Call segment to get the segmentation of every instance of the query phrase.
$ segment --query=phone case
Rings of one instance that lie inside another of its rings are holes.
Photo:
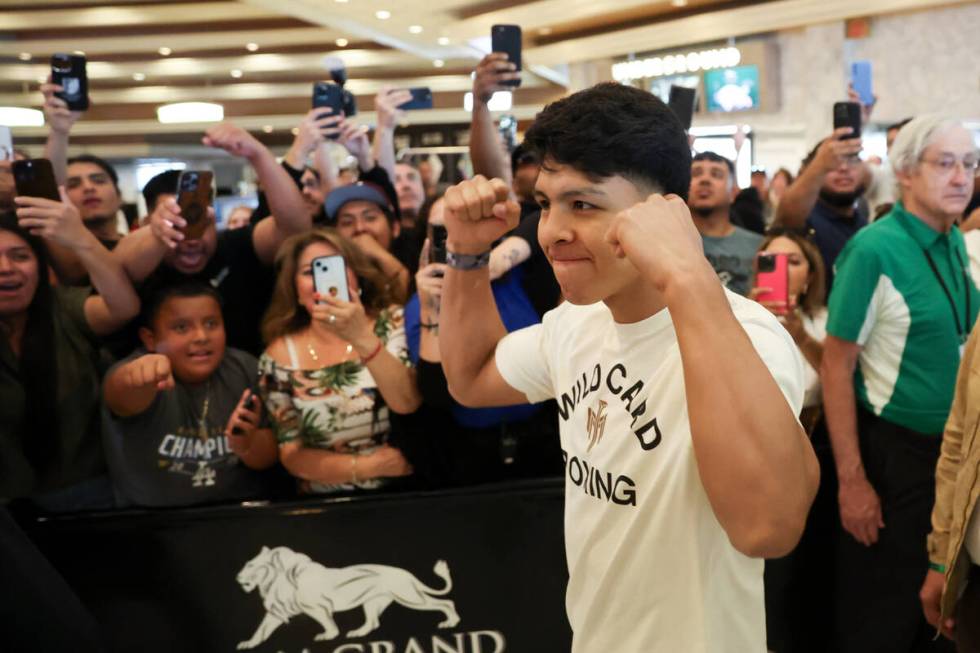
[[[335,115],[342,113],[344,109],[344,99],[343,88],[336,84],[331,82],[320,81],[315,83],[313,87],[313,100],[312,104],[313,108],[328,107],[332,109]]]
[[[51,77],[53,83],[62,86],[64,90],[55,95],[67,103],[69,109],[73,111],[83,111],[89,109],[89,102],[87,84],[86,61],[84,55],[57,53],[52,56],[51,63]]]
[[[46,159],[32,159],[12,162],[12,170],[14,177],[17,195],[28,197],[38,197],[60,202],[61,199],[51,163]]]
[[[680,121],[685,130],[689,130],[692,124],[696,100],[696,89],[681,86],[671,85],[669,93],[668,106],[674,113]]]
[[[756,296],[756,300],[761,303],[769,302],[782,304],[783,309],[776,312],[784,314],[789,312],[788,276],[788,256],[784,253],[776,253],[770,254],[763,252],[757,256],[757,269],[755,287],[760,288],[768,288],[769,290]]]
[[[412,95],[413,98],[399,107],[404,110],[421,110],[433,108],[433,99],[431,90],[427,87],[421,87],[408,89]]]
[[[323,296],[331,296],[349,302],[350,298],[347,282],[346,266],[343,257],[339,255],[328,256],[315,258],[312,262],[314,285],[316,292]]]
[[[430,263],[446,263],[446,257],[447,251],[446,247],[447,233],[446,227],[441,225],[431,225],[430,248]]]
[[[209,225],[208,210],[211,204],[212,182],[212,173],[208,171],[182,171],[178,181],[178,194],[177,201],[181,211],[181,217],[188,223],[183,230],[186,239],[198,239],[203,235]]]
[[[854,89],[860,97],[861,103],[867,106],[873,105],[875,101],[872,89],[872,65],[870,61],[856,61],[852,63],[851,74],[851,81]]]
[[[522,46],[522,34],[520,26],[516,25],[507,25],[500,24],[492,26],[491,30],[492,46],[492,52],[502,52],[507,53],[509,61],[515,64],[517,72],[522,70],[521,52]],[[502,82],[504,85],[517,87],[520,86],[520,79]]]
[[[851,127],[853,131],[850,135],[843,137],[842,140],[847,139],[859,138],[861,135],[861,105],[854,102],[836,102],[833,107],[833,124],[835,130],[842,127]]]
[[[12,135],[9,128],[0,124],[0,160],[13,160],[13,146]]]

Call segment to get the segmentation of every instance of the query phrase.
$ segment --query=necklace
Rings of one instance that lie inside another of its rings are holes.
[[[198,420],[198,436],[203,442],[209,439],[209,430],[206,422],[209,409],[210,397],[210,378],[206,384],[205,397],[202,406],[201,414]]]
[[[319,362],[319,358],[315,348],[314,349],[312,341],[307,341],[307,350],[314,362]],[[347,343],[345,355],[345,360],[349,357],[353,350],[353,346]]]

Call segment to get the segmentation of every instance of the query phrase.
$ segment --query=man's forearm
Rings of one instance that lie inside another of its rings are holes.
[[[89,235],[85,242],[78,245],[75,249],[77,256],[88,272],[92,285],[103,300],[111,315],[124,321],[139,311],[139,301],[132,284],[122,266],[94,236]]]
[[[824,409],[838,477],[843,482],[866,478],[859,448],[856,399],[853,384],[853,371],[849,369],[845,362],[837,359],[832,353],[828,356],[825,350],[821,372]]]
[[[376,128],[372,143],[372,150],[373,158],[377,165],[386,171],[392,184],[395,184],[396,176],[396,166],[394,146],[394,129],[386,127],[380,126]]]
[[[69,142],[69,134],[52,130],[49,131],[44,150],[44,158],[46,158],[51,162],[57,184],[64,186],[67,182],[67,154]]]
[[[250,161],[258,176],[266,195],[271,214],[274,216],[277,228],[287,236],[304,231],[312,226],[312,218],[309,214],[300,192],[291,176],[282,166],[277,163],[270,151],[264,149]]]
[[[724,292],[707,266],[693,278],[678,284],[666,294],[681,353],[692,439],[700,476],[715,513],[735,547],[749,556],[784,556],[798,541],[817,487],[819,471],[814,452],[780,388],[732,312]]]
[[[815,164],[810,164],[786,190],[779,203],[776,222],[788,228],[803,228],[807,218],[817,202],[824,179],[824,175],[816,169]]]
[[[510,167],[504,155],[501,141],[495,127],[492,114],[486,104],[474,99],[474,105],[471,119],[469,151],[475,174],[481,174],[488,178],[500,178],[510,185],[512,176]]]
[[[497,309],[490,285],[488,270],[462,271],[449,268],[446,272],[440,314],[439,346],[444,370],[451,393],[462,403],[466,403],[468,389],[494,355],[497,344],[507,333]]]
[[[152,232],[151,227],[145,227],[132,232],[124,237],[112,252],[112,256],[119,262],[133,283],[139,283],[143,281],[159,267],[168,249]]]

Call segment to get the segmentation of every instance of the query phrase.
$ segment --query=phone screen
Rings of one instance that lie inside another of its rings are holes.
[[[343,257],[339,255],[333,255],[315,258],[311,263],[315,290],[322,297],[331,296],[349,302],[350,298],[347,280],[346,265]]]
[[[507,25],[500,24],[492,26],[491,30],[492,46],[492,52],[505,52],[508,56],[508,60],[515,65],[518,72],[522,70],[521,52],[522,44],[522,35],[520,26],[516,25]],[[520,79],[503,81],[502,85],[513,86],[515,87],[520,86]]]
[[[433,99],[431,90],[427,87],[420,87],[408,89],[413,98],[399,107],[404,110],[420,110],[433,108]]]
[[[696,89],[674,85],[671,85],[669,93],[668,106],[674,113],[680,121],[685,130],[689,130],[692,124],[695,109],[696,95]]]
[[[83,55],[57,53],[51,57],[51,74],[52,82],[63,87],[62,91],[55,93],[57,97],[65,101],[71,111],[83,111],[88,109],[89,103],[87,83],[86,60]]]
[[[430,225],[431,229],[430,242],[430,263],[446,263],[446,251],[447,230],[444,225]]]

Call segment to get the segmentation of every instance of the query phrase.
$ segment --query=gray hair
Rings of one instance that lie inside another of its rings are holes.
[[[926,148],[931,144],[935,137],[955,128],[966,129],[961,122],[949,116],[940,114],[929,114],[915,118],[900,128],[889,153],[889,157],[893,170],[897,173],[904,172],[918,164]]]

